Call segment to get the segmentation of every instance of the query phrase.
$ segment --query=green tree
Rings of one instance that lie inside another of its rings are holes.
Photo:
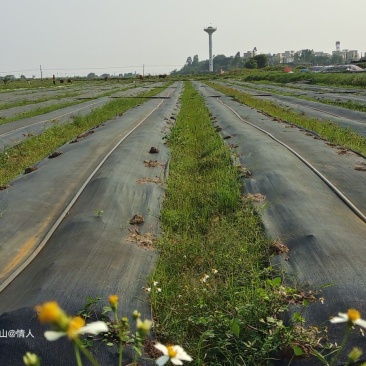
[[[344,61],[342,55],[338,54],[333,54],[331,58],[331,64],[344,64]]]
[[[248,59],[245,63],[244,66],[244,67],[248,69],[254,69],[258,68],[258,66],[257,61],[253,58]]]
[[[87,76],[88,79],[93,79],[99,77],[94,73],[89,73]]]
[[[194,55],[192,63],[192,66],[198,66],[199,62],[199,60],[198,55]]]
[[[294,57],[294,62],[295,64],[299,64],[301,61],[301,52],[295,52]]]
[[[313,62],[316,65],[330,65],[331,63],[331,57],[327,55],[322,55],[324,56],[315,56]]]
[[[215,56],[214,61],[214,71],[217,72],[221,70],[229,70],[232,60],[233,59],[222,54],[219,55]]]
[[[237,52],[234,58],[232,59],[231,64],[231,68],[235,69],[239,68],[243,66],[242,61],[240,54],[240,52]]]
[[[312,64],[314,63],[315,55],[313,50],[307,49],[305,49],[298,52],[295,55],[295,59],[296,63],[303,64]]]
[[[258,68],[263,68],[269,65],[269,59],[267,55],[263,54],[260,54],[253,57],[253,58],[257,63]]]
[[[15,76],[13,75],[7,75],[3,77],[0,77],[0,80],[2,80],[4,84],[8,84],[11,80],[15,80]]]

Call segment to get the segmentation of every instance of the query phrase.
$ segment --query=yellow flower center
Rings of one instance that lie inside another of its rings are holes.
[[[36,311],[37,311],[40,322],[45,323],[58,323],[65,315],[61,308],[59,306],[57,302],[53,301],[52,302],[48,302],[41,305],[36,306]]]
[[[361,318],[361,315],[359,311],[355,309],[349,309],[347,313],[348,316],[350,321],[354,322],[355,321]]]
[[[117,295],[110,295],[109,298],[109,302],[112,308],[116,308],[119,299]]]
[[[68,326],[67,333],[69,338],[74,338],[77,336],[79,329],[83,327],[85,324],[85,320],[79,316],[78,316],[71,318],[71,319]]]
[[[168,345],[167,348],[168,352],[168,356],[171,358],[173,358],[177,355],[177,351],[174,350],[174,346],[172,346]]]

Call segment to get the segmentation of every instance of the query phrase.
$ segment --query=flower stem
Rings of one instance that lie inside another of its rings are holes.
[[[77,364],[78,366],[82,366],[82,363],[80,355],[80,351],[78,346],[75,341],[74,345],[75,353]]]
[[[347,342],[350,335],[350,333],[352,326],[353,325],[347,324],[347,328],[341,344],[339,349],[334,356],[331,361],[329,365],[330,366],[334,366],[340,355]]]
[[[114,312],[116,323],[118,327],[118,334],[120,339],[119,350],[118,349],[119,355],[119,366],[122,366],[123,354],[123,349],[122,334],[121,325],[119,320],[117,310],[117,306],[114,311]]]
[[[100,366],[98,362],[97,362],[93,356],[86,348],[82,347],[80,340],[81,339],[75,338],[74,340],[75,344],[78,348],[91,363],[94,366]]]

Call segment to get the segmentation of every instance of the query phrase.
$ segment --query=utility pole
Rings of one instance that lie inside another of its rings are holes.
[[[43,80],[42,67],[40,64],[40,70],[41,78],[41,82]]]
[[[144,63],[143,66],[143,71],[142,75],[144,78]]]

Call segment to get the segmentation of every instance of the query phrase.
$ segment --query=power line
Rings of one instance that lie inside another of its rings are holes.
[[[43,71],[67,71],[86,70],[103,70],[114,69],[135,68],[141,68],[144,66],[142,65],[130,65],[128,66],[117,66],[99,67],[95,67],[73,68],[42,68]],[[38,69],[22,69],[20,70],[4,71],[0,71],[0,73],[16,73],[23,72],[35,72],[40,70]],[[145,64],[145,67],[182,67],[182,65],[151,65]]]

